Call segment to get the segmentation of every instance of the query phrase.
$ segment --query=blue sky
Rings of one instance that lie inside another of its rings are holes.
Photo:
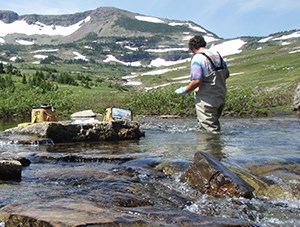
[[[172,19],[185,20],[192,21],[223,38],[234,38],[242,36],[266,36],[273,33],[295,29],[300,29],[300,0],[184,0],[89,0],[26,0],[11,0],[1,2],[0,6],[0,10],[10,10],[14,11],[20,15],[29,14],[55,15],[62,14],[68,14],[90,10],[103,6],[110,6],[149,16]]]

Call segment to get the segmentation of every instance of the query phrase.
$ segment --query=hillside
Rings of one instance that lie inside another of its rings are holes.
[[[295,87],[299,81],[300,41],[300,31],[296,30],[276,33],[265,37],[238,37],[234,39],[226,40],[192,22],[186,21],[178,21],[142,15],[114,8],[104,8],[106,7],[77,14],[52,16],[40,15],[20,15],[10,11],[0,11],[0,96],[0,117],[7,117],[18,115],[27,116],[32,105],[53,104],[64,114],[86,109],[92,109],[96,112],[102,112],[107,106],[128,106],[138,113],[194,115],[192,95],[184,99],[174,95],[174,89],[189,81],[189,73],[191,53],[187,49],[188,40],[195,34],[201,34],[206,38],[209,47],[215,48],[226,58],[232,75],[228,81],[229,97],[226,113],[230,115],[265,114],[272,109],[289,110]]]
[[[112,62],[135,67],[143,66],[160,67],[188,61],[191,55],[187,47],[188,40],[197,33],[204,36],[209,46],[214,46],[223,56],[238,53],[244,50],[250,50],[262,48],[272,45],[283,45],[287,42],[291,42],[300,37],[300,31],[290,31],[271,35],[267,37],[241,37],[230,40],[225,40],[208,30],[190,21],[182,21],[158,18],[138,14],[115,8],[101,7],[94,10],[79,13],[64,15],[20,15],[11,11],[0,11],[0,61],[5,64],[10,62],[43,63],[59,64],[68,61],[79,61],[103,63]]]

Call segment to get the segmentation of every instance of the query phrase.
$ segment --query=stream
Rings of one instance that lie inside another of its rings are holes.
[[[137,119],[146,136],[137,141],[127,141],[92,143],[58,144],[43,146],[34,145],[30,146],[13,145],[0,140],[0,158],[11,158],[24,157],[32,161],[29,167],[23,167],[21,182],[0,182],[0,209],[7,205],[24,206],[28,204],[38,207],[42,204],[47,204],[49,215],[54,214],[57,204],[70,204],[81,201],[83,206],[92,203],[101,208],[118,208],[120,212],[127,212],[131,214],[140,215],[157,210],[161,211],[170,209],[210,217],[234,219],[253,222],[258,226],[300,226],[300,118],[294,115],[270,118],[221,119],[222,131],[218,136],[198,131],[195,118],[173,119],[149,118],[141,118]],[[180,180],[184,170],[193,162],[194,156],[198,152],[205,152],[214,157],[227,167],[253,174],[261,177],[272,186],[268,192],[256,195],[254,199],[236,198],[216,198],[200,193]],[[7,128],[16,126],[17,122],[0,122],[0,132]],[[0,217],[0,226],[6,226]]]

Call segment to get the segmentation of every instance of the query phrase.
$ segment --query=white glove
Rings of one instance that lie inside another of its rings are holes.
[[[186,90],[187,86],[183,86],[185,87],[181,87],[176,90],[175,91],[176,94],[187,94]]]

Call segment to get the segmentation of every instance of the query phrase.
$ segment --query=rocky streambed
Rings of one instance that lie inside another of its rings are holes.
[[[243,120],[226,121],[221,135],[209,135],[196,130],[193,119],[147,119],[141,121],[141,128],[145,133],[145,137],[126,140],[91,141],[87,142],[82,141],[72,142],[20,144],[15,141],[10,143],[7,136],[2,134],[0,152],[2,159],[23,161],[21,179],[13,181],[2,180],[0,184],[0,224],[7,226],[80,226],[229,226],[272,226],[284,223],[285,226],[292,226],[299,221],[299,162],[297,137],[286,136],[287,132],[300,121],[292,118],[284,121],[280,119],[260,120]],[[287,152],[279,153],[284,143]],[[290,139],[281,140],[285,136]],[[26,166],[24,160],[29,160]]]

